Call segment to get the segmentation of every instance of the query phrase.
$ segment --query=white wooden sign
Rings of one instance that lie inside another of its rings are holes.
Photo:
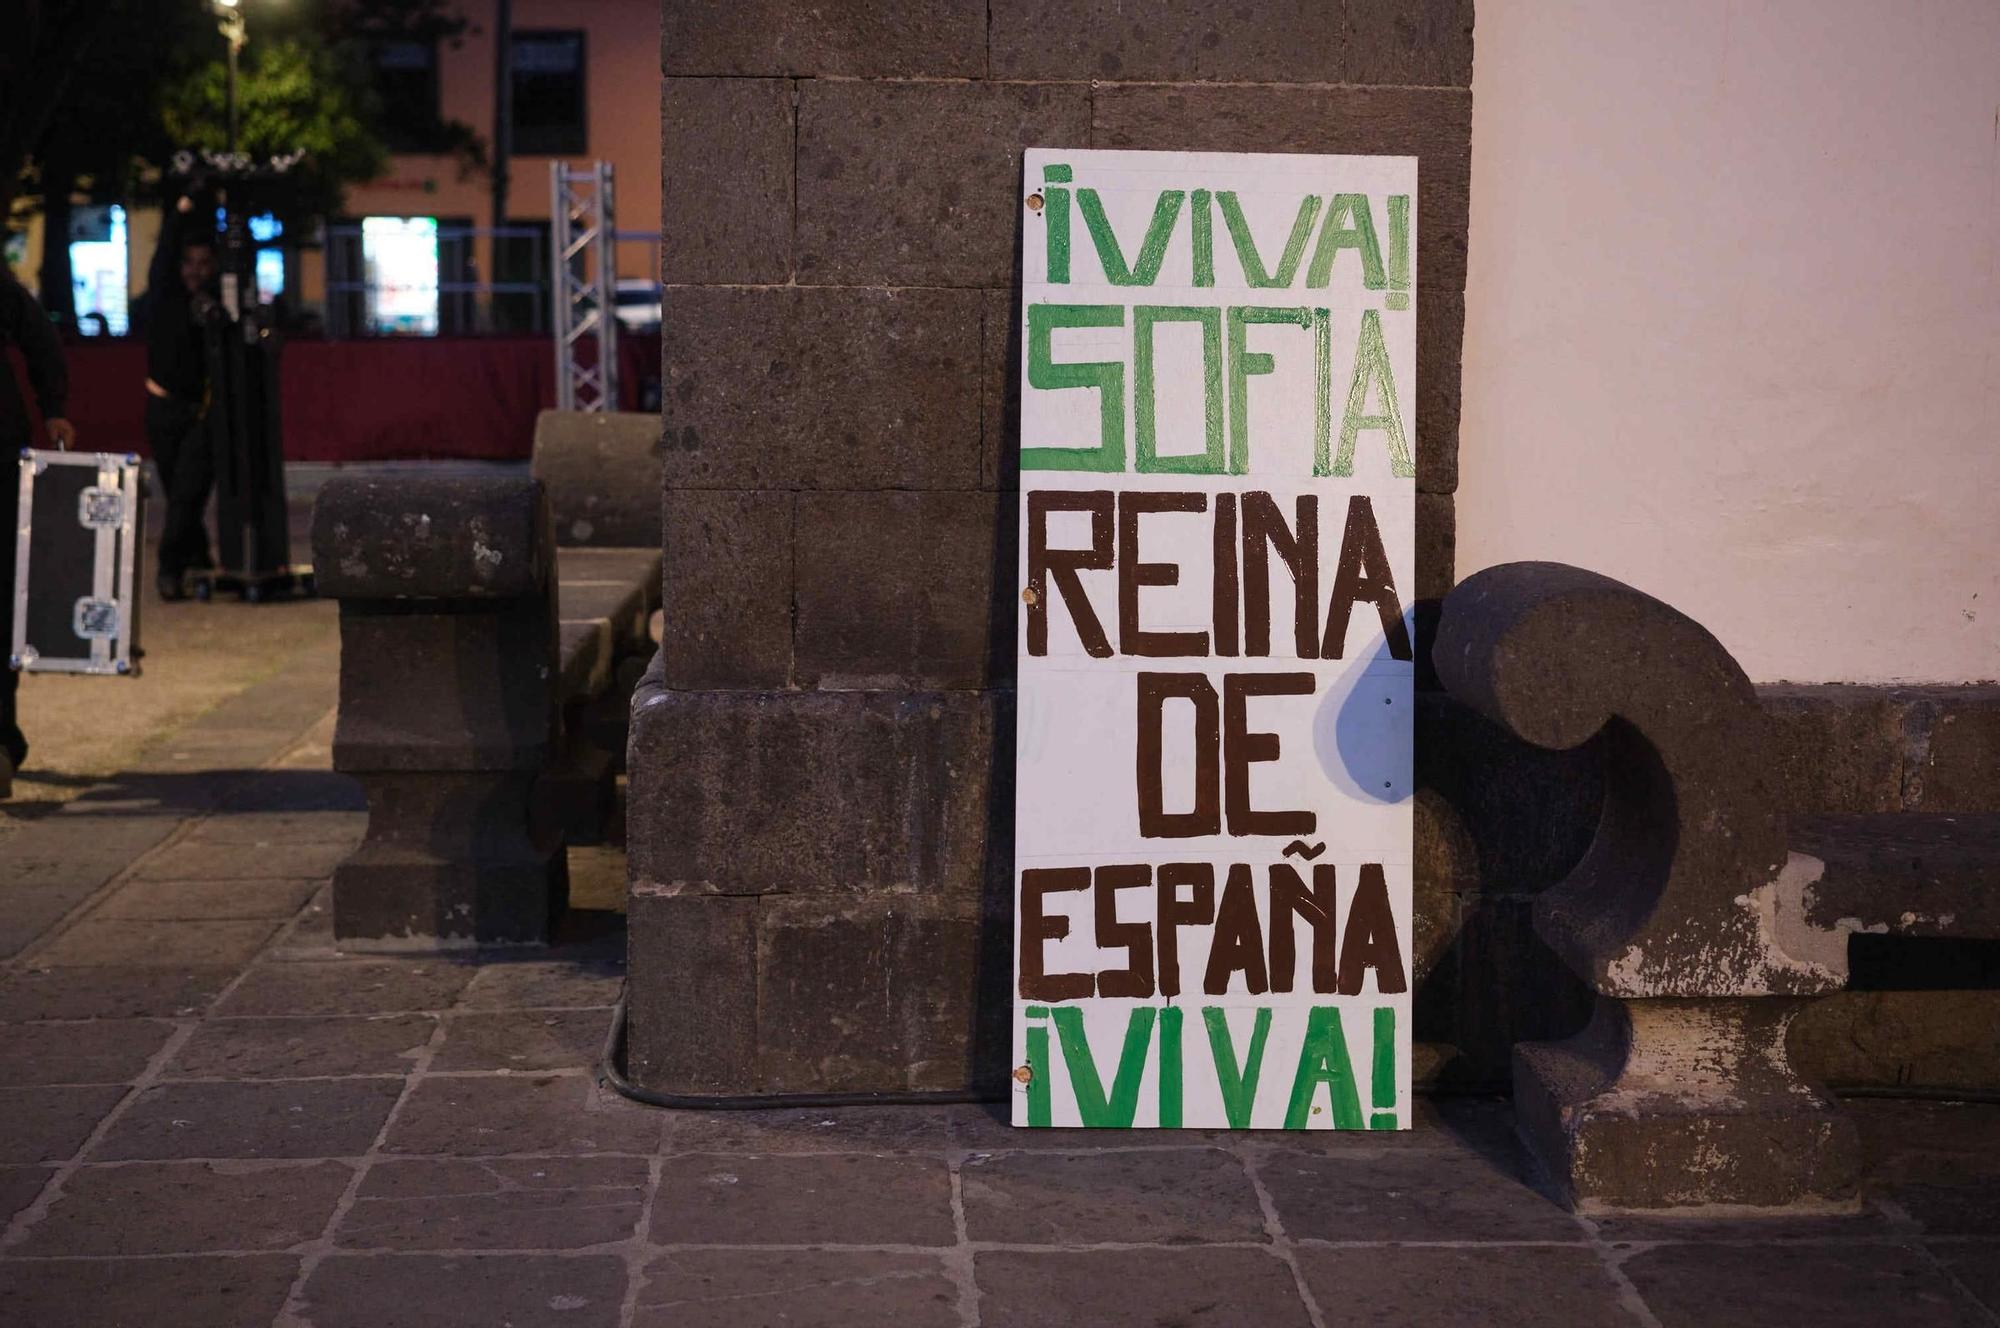
[[[1022,287],[1021,523],[1013,1123],[1028,1126],[1393,1129],[1410,1125],[1412,600],[1414,545],[1416,159],[1411,158],[1035,149],[1026,156]]]

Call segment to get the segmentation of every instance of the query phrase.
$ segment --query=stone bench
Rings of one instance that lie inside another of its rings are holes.
[[[617,838],[616,781],[624,766],[630,697],[654,645],[649,626],[661,603],[661,511],[656,415],[544,411],[536,421],[533,472],[548,494],[552,512],[558,604],[558,697],[565,719],[565,749],[543,792],[572,843]]]
[[[2000,819],[1988,813],[1858,812],[1795,816],[1800,772],[1795,712],[1775,721],[1727,651],[1705,629],[1666,605],[1608,578],[1555,564],[1523,563],[1487,569],[1453,590],[1444,602],[1433,657],[1438,677],[1455,700],[1540,750],[1589,753],[1600,788],[1590,844],[1565,877],[1535,898],[1534,930],[1596,997],[1590,1026],[1567,1041],[1519,1043],[1514,1058],[1515,1108],[1523,1137],[1578,1208],[1852,1203],[1859,1165],[1855,1132],[1837,1103],[1794,1069],[1786,1031],[1809,1002],[1848,986],[1850,936],[1881,933],[1955,939],[2000,937]]]

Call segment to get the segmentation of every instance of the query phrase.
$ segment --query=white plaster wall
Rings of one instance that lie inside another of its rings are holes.
[[[1525,557],[1562,560],[1611,574],[1674,604],[1712,629],[1755,680],[1960,681],[2000,677],[2000,89],[2000,0],[1479,0],[1476,34],[1471,245],[1464,360],[1458,574]]]

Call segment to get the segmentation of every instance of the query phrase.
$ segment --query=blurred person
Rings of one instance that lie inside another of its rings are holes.
[[[204,329],[209,320],[220,316],[217,244],[213,235],[196,231],[181,238],[177,251],[177,266],[170,277],[153,281],[147,328],[146,435],[168,506],[158,548],[157,585],[163,599],[185,598],[187,574],[213,568],[204,516],[215,467],[204,425],[210,398]]]
[[[66,449],[75,443],[76,433],[65,413],[69,374],[55,330],[36,298],[19,283],[4,263],[0,263],[0,509],[13,514],[18,501],[20,452],[41,443],[31,430],[29,413],[5,351],[8,346],[17,347],[25,363],[27,383],[42,416],[48,441]],[[18,725],[16,706],[18,675],[11,667],[0,667],[0,799],[11,795],[12,774],[25,763],[29,747]],[[11,519],[0,532],[0,639],[12,653],[16,546]]]

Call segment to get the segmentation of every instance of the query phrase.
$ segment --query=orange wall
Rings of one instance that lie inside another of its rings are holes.
[[[660,9],[658,0],[514,0],[512,20],[516,30],[545,28],[585,30],[588,153],[575,164],[602,157],[613,162],[616,170],[616,228],[657,233],[660,228],[659,75]],[[491,224],[491,183],[487,172],[463,173],[455,158],[399,154],[381,180],[348,190],[346,210],[350,215],[426,215],[468,217],[480,228]],[[440,97],[443,116],[465,122],[490,143],[493,126],[493,0],[458,0],[458,8],[472,23],[458,47],[440,49]],[[511,162],[509,211],[513,219],[546,219],[550,212],[549,156],[515,156]],[[624,243],[617,258],[621,277],[655,276],[650,246]]]

